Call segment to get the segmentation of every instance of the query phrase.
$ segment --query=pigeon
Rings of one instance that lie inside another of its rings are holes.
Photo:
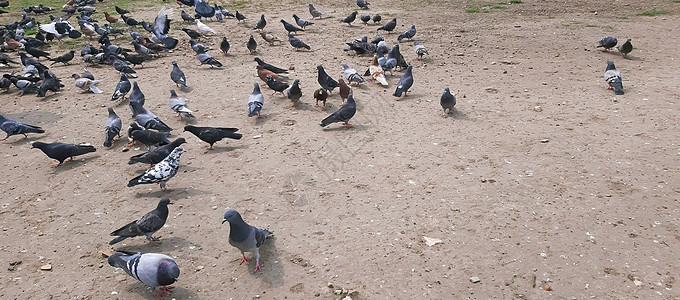
[[[456,104],[456,100],[455,96],[450,93],[450,91],[449,87],[446,87],[445,90],[440,99],[440,104],[443,110],[443,117],[447,118],[447,115],[451,113],[453,109]]]
[[[203,45],[199,43],[194,41],[195,40],[189,40],[190,44],[193,51],[198,54],[198,53],[205,52],[209,49]]]
[[[408,66],[406,70],[402,76],[397,84],[396,91],[395,89],[394,96],[397,97],[401,97],[402,93],[406,96],[407,96],[408,89],[412,86],[413,82],[412,70],[412,66]]]
[[[0,141],[4,141],[8,139],[12,135],[22,134],[27,137],[26,133],[45,133],[45,131],[40,127],[32,125],[22,123],[9,119],[5,118],[4,116],[0,115],[0,128],[7,133],[6,137],[0,140]]]
[[[50,65],[53,65],[57,63],[69,64],[69,63],[74,57],[75,51],[72,50],[60,56],[53,58],[52,58],[49,60],[54,62]]]
[[[132,117],[135,118],[137,113],[133,106],[133,104],[138,104],[139,106],[143,106],[145,102],[145,95],[143,94],[136,81],[134,81],[133,84],[132,91],[129,97],[129,103],[130,109],[132,113]]]
[[[339,22],[343,23],[347,23],[351,28],[352,25],[350,24],[354,21],[355,21],[357,15],[357,11],[355,11],[350,14],[350,15],[339,21]]]
[[[256,52],[257,44],[257,43],[254,38],[252,34],[251,34],[249,39],[247,43],[247,48],[250,52],[250,54],[254,54]]]
[[[297,107],[296,106],[302,96],[302,92],[299,86],[299,79],[295,79],[293,83],[287,90],[287,96],[293,103],[293,107]]]
[[[393,75],[392,70],[393,68],[397,66],[397,62],[396,58],[389,56],[387,58],[383,56],[382,50],[378,48],[377,53],[377,57],[378,63],[384,71],[390,71],[391,75]]]
[[[163,291],[153,293],[156,297],[161,298],[168,295],[164,291],[169,291],[173,287],[167,287],[176,281],[180,274],[179,268],[174,260],[169,256],[157,253],[127,252],[120,250],[108,257],[108,262],[111,266],[123,269],[129,275],[154,289],[160,286]]]
[[[279,38],[268,32],[261,31],[260,33],[261,37],[271,45],[274,45],[274,42],[281,41]]]
[[[93,92],[91,93],[100,94],[104,92],[96,86],[100,81],[98,80],[92,80],[85,78],[79,78],[75,80],[75,86],[79,88],[84,92],[89,91]]]
[[[210,32],[214,34],[216,34],[216,31],[215,31],[206,25],[201,22],[200,20],[196,19],[195,21],[198,29],[203,32]]]
[[[369,15],[360,15],[359,17],[362,22],[363,22],[365,26],[368,26],[368,22],[371,20],[371,16]]]
[[[358,72],[354,69],[350,68],[347,64],[342,64],[344,70],[343,73],[343,77],[346,81],[347,79],[348,84],[352,84],[352,82],[356,82],[357,84],[358,85],[365,82],[362,76],[358,74]]]
[[[135,140],[136,141],[140,142],[148,147],[162,145],[170,144],[170,142],[167,138],[170,132],[161,132],[149,130],[144,129],[136,123],[131,123],[127,129],[128,137],[131,143],[130,146],[134,145]]]
[[[206,2],[208,1],[202,0],[194,0],[193,3],[194,9],[198,16],[199,16],[203,18],[212,18],[215,14],[215,9]]]
[[[164,7],[162,7],[157,14],[151,31],[152,35],[152,40],[155,42],[162,42],[164,49],[171,50],[175,48],[180,41],[167,35],[170,29],[170,24],[173,13],[173,9],[167,9]]]
[[[325,107],[326,101],[326,100],[328,97],[328,93],[324,88],[320,88],[315,91],[313,96],[316,101],[316,105],[318,106],[318,102],[321,101],[322,101],[323,106],[322,110],[325,111],[326,109],[326,105]]]
[[[125,96],[131,89],[131,85],[129,81],[125,75],[125,73],[121,72],[121,78],[112,96],[111,101],[114,101],[120,98],[124,100]]]
[[[627,39],[627,41],[623,44],[617,47],[617,48],[622,55],[623,57],[627,57],[628,53],[632,52],[633,48],[632,44],[631,43],[631,39]]]
[[[384,30],[388,32],[392,32],[396,27],[397,24],[396,19],[397,18],[393,18],[392,20],[380,27],[376,30]]]
[[[598,44],[597,48],[602,47],[603,47],[603,51],[608,51],[612,48],[615,47],[618,42],[617,38],[609,36],[606,36],[599,41]]]
[[[330,93],[332,93],[332,90],[338,86],[338,82],[336,81],[327,74],[324,69],[321,65],[317,65],[317,69],[318,73],[317,79],[319,84]]]
[[[263,61],[258,57],[254,58],[254,60],[261,66],[265,69],[278,74],[287,74],[288,72],[288,70],[274,66]]]
[[[217,4],[214,4],[215,16],[218,22],[223,22],[223,16],[222,11],[218,6]]]
[[[284,28],[288,33],[289,34],[300,31],[304,31],[304,29],[300,28],[297,27],[285,21],[285,20],[281,19],[280,22],[283,24]]]
[[[263,30],[267,24],[264,14],[262,14],[260,19],[257,23],[255,27],[252,29],[259,30]]]
[[[163,145],[141,154],[130,157],[128,164],[131,165],[137,163],[144,163],[154,165],[160,162],[170,154],[175,148],[180,146],[181,144],[186,143],[185,139],[180,137],[168,144]]]
[[[167,197],[160,200],[155,209],[147,213],[137,220],[133,221],[126,225],[110,233],[111,236],[118,236],[110,241],[108,245],[113,245],[122,241],[130,237],[133,237],[145,235],[147,239],[152,242],[158,241],[160,237],[156,238],[152,235],[163,227],[168,217],[168,205],[173,204]]]
[[[25,51],[32,56],[37,59],[41,58],[39,57],[44,57],[48,59],[50,59],[50,54],[46,52],[40,50],[36,48],[26,45],[24,48]]]
[[[191,22],[193,23],[195,19],[190,15],[188,14],[183,10],[182,9],[180,15],[183,21],[187,22]]]
[[[156,115],[149,111],[144,108],[140,102],[132,102],[131,100],[130,105],[136,120],[140,125],[146,129],[154,129],[160,131],[168,132],[172,130],[171,128],[159,119]]]
[[[312,19],[319,18],[319,19],[327,15],[321,11],[317,10],[312,4],[309,4],[309,11],[312,16]]]
[[[377,15],[373,16],[372,21],[375,23],[373,24],[377,23],[380,23],[382,19],[382,18],[379,14],[375,14]]]
[[[357,7],[358,5],[361,9],[365,9],[366,10],[370,8],[367,6],[371,4],[369,3],[364,0],[358,0],[356,1]]]
[[[309,46],[301,40],[297,38],[290,33],[288,35],[290,45],[293,46],[296,51],[299,49],[304,48],[308,50],[311,50],[311,47]]]
[[[348,96],[351,92],[351,88],[345,83],[344,79],[340,79],[339,82],[339,95],[340,95],[342,100],[344,101]]]
[[[117,23],[119,19],[111,15],[108,12],[104,12],[105,18],[110,24]]]
[[[406,38],[409,40],[410,40],[415,36],[416,32],[415,24],[414,26],[413,24],[409,30],[404,32],[398,36],[397,40],[400,41],[405,38]]]
[[[109,54],[108,59],[108,60],[112,66],[113,66],[116,71],[123,72],[127,74],[131,74],[132,77],[135,77],[136,72],[123,61],[116,57],[115,54]]]
[[[255,81],[253,91],[249,96],[249,103],[248,101],[249,112],[248,117],[251,117],[257,115],[259,119],[261,116],[260,112],[263,106],[264,102],[264,98],[260,90],[259,84]]]
[[[608,61],[606,70],[604,74],[604,79],[609,85],[608,89],[613,89],[616,95],[623,95],[624,93],[622,82],[621,73],[617,70],[613,61]]]
[[[127,14],[131,12],[130,11],[123,9],[117,6],[115,6],[115,8],[116,12],[120,14],[121,15]]]
[[[225,138],[237,139],[237,140],[242,138],[242,134],[235,132],[239,130],[238,128],[230,128],[208,127],[199,127],[188,125],[184,127],[184,131],[189,131],[201,140],[210,144],[209,149],[213,149],[213,144]]]
[[[201,34],[196,31],[195,31],[191,29],[185,28],[180,29],[185,32],[191,39],[200,39],[201,35]]]
[[[230,226],[229,239],[228,237],[229,244],[240,250],[242,254],[243,258],[240,264],[247,262],[244,252],[252,252],[256,263],[254,272],[260,271],[259,258],[259,249],[265,242],[267,238],[273,234],[273,233],[266,229],[260,229],[247,224],[236,210],[228,210],[224,215],[222,223],[229,222]]]
[[[388,57],[395,58],[397,63],[395,66],[401,68],[399,69],[404,69],[408,67],[408,63],[405,60],[403,56],[400,52],[398,43],[397,44],[393,46],[392,50],[388,53]]]
[[[113,108],[108,107],[108,112],[109,114],[106,120],[105,133],[105,140],[103,144],[106,147],[111,147],[115,136],[120,136],[120,132],[122,128],[122,124],[121,120],[118,115],[114,112]]]
[[[344,122],[347,128],[353,127],[349,124],[349,120],[353,117],[356,112],[356,104],[352,94],[349,94],[347,98],[347,103],[341,107],[336,111],[329,116],[322,120],[320,124],[321,127],[325,127],[333,123],[340,122]]]
[[[142,174],[130,180],[127,186],[130,187],[142,184],[147,184],[160,183],[160,187],[167,192],[166,186],[166,182],[170,179],[175,176],[179,167],[179,160],[181,155],[184,151],[184,147],[178,146],[169,155],[160,162],[149,169]]]
[[[201,64],[208,64],[212,67],[216,67],[219,68],[223,66],[222,64],[207,53],[205,52],[199,52],[198,51],[197,56]]]
[[[37,94],[38,97],[45,97],[47,91],[53,91],[56,95],[64,85],[60,83],[60,81],[57,77],[52,74],[46,69],[43,74],[43,79],[38,91]]]
[[[245,16],[238,11],[235,11],[235,16],[237,20],[237,22],[244,21],[242,20],[248,19]]]
[[[25,53],[21,52],[19,53],[22,65],[25,67],[29,65],[32,65],[36,67],[37,68],[41,68],[44,70],[48,69],[47,68],[47,67],[40,63],[36,60],[32,58],[27,56]]]
[[[134,19],[123,14],[122,13],[121,17],[127,25],[132,26],[136,26],[140,24],[137,20]]]
[[[168,106],[169,104],[170,109],[177,113],[179,117],[188,117],[193,118],[192,111],[187,107],[185,99],[180,97],[176,94],[175,90],[170,90],[171,96],[170,95]]]
[[[59,166],[68,158],[70,158],[69,161],[73,160],[73,157],[96,151],[95,147],[88,145],[80,145],[60,143],[52,143],[34,142],[31,148],[38,148],[49,157],[60,162],[53,167],[55,168]]]
[[[229,42],[228,42],[226,37],[223,37],[223,38],[220,44],[220,49],[223,53],[226,57],[230,48],[230,46]]]
[[[175,82],[176,86],[180,88],[187,88],[185,75],[182,71],[178,66],[176,61],[172,61],[173,68],[170,75],[170,77],[174,83]]]
[[[414,41],[414,50],[418,57],[418,60],[421,60],[424,55],[428,54],[427,50],[425,47],[425,46],[419,44],[418,41]]]
[[[276,80],[283,82],[287,82],[288,81],[288,77],[286,75],[282,74],[277,74],[269,70],[265,69],[262,66],[258,65],[256,67],[258,76],[262,81],[266,83],[267,81],[267,76],[271,76],[272,77]]]
[[[306,26],[310,26],[315,24],[311,22],[309,22],[300,18],[295,14],[293,14],[293,18],[295,19],[297,25],[301,27],[303,30]]]
[[[284,91],[290,86],[287,83],[283,82],[277,81],[271,76],[267,76],[267,84],[270,89],[274,90],[274,94],[273,92],[272,97],[276,92],[280,92],[281,94],[285,96],[283,92]]]

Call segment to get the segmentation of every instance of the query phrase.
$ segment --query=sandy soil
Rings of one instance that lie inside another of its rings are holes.
[[[315,106],[311,95],[317,87],[315,66],[321,63],[332,76],[340,78],[342,62],[363,71],[372,59],[343,53],[344,42],[375,33],[376,26],[353,26],[337,23],[355,7],[352,1],[315,5],[333,17],[319,21],[298,37],[312,46],[312,52],[294,52],[287,42],[271,47],[258,37],[258,56],[275,65],[296,68],[289,77],[301,79],[304,96],[300,108],[291,108],[290,101],[265,88],[264,119],[247,118],[246,102],[256,78],[254,61],[244,46],[261,12],[269,22],[266,29],[284,39],[281,17],[291,22],[293,12],[309,20],[306,3],[270,2],[249,5],[240,10],[248,17],[247,24],[207,22],[218,34],[202,41],[216,49],[209,52],[227,66],[219,70],[199,65],[185,35],[176,24],[170,34],[182,40],[178,49],[138,68],[138,81],[146,97],[146,106],[175,129],[172,136],[188,139],[179,174],[168,183],[173,201],[160,246],[152,246],[142,238],[127,239],[115,249],[165,253],[175,258],[182,272],[171,298],[180,299],[341,299],[333,292],[344,289],[354,299],[545,299],[680,298],[677,282],[679,266],[680,160],[678,113],[680,79],[676,40],[680,33],[679,5],[670,1],[546,1],[528,0],[486,13],[468,14],[464,8],[477,3],[425,1],[414,3],[374,0],[368,13],[398,17],[398,33],[415,24],[418,38],[431,54],[418,62],[411,43],[401,43],[402,52],[414,68],[415,83],[408,97],[399,100],[391,95],[402,72],[394,72],[387,90],[371,82],[353,89],[358,108],[351,130],[336,124],[322,130],[317,123],[342,103],[334,92],[327,113]],[[63,93],[45,98],[19,97],[16,88],[0,96],[3,116],[44,127],[47,134],[13,137],[1,143],[2,197],[0,297],[7,299],[153,299],[147,287],[109,266],[100,252],[111,251],[109,232],[153,209],[162,193],[156,184],[126,188],[127,181],[147,168],[142,165],[127,165],[128,158],[144,149],[125,151],[126,141],[118,140],[110,150],[102,146],[106,107],[112,105],[126,123],[131,122],[127,101],[115,104],[108,101],[119,78],[110,66],[90,67],[105,94],[80,94],[69,75],[82,70],[81,60],[74,64],[50,69],[68,86]],[[238,127],[244,139],[218,142],[214,150],[181,128],[185,125],[166,107],[170,89],[175,86],[168,76],[174,59],[185,72],[191,89],[180,93],[197,114],[196,125]],[[227,244],[228,226],[220,224],[225,209],[238,209],[249,224],[270,229],[276,234],[261,250],[262,271],[252,275],[254,263],[239,266],[240,252]],[[98,150],[53,170],[54,161],[29,145],[32,141],[90,143]],[[635,48],[629,59],[596,50],[595,43],[606,35],[632,39]],[[602,79],[607,60],[613,60],[622,74],[626,95],[615,96]],[[450,86],[459,100],[452,118],[442,118],[438,100],[445,86]],[[225,34],[232,44],[230,57],[219,56],[218,44]],[[647,17],[635,15],[651,8],[670,11],[670,15]],[[131,14],[150,21],[158,8]],[[423,237],[441,239],[441,243],[428,247]],[[392,47],[398,34],[383,34]],[[66,52],[55,45],[51,53]],[[39,270],[49,263],[52,271]]]

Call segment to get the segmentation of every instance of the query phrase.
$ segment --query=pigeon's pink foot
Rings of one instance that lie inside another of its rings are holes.
[[[256,264],[254,272],[255,274],[259,269],[260,271],[260,267],[259,262],[257,263]]]
[[[159,291],[155,291],[157,292],[154,292],[154,296],[158,298],[158,299],[162,299],[164,297],[168,295],[168,293],[163,292]]]
[[[240,264],[241,266],[245,261],[247,264],[247,260],[245,256],[244,255]]]
[[[174,287],[172,286],[162,286],[158,288],[160,289],[167,292],[171,292]]]
[[[346,125],[347,128],[352,128],[352,125],[348,123]]]
[[[60,166],[62,164],[56,164],[58,165],[54,165],[53,168],[56,168]]]

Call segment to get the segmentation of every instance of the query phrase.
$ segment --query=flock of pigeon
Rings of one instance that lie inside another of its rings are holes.
[[[137,81],[130,82],[129,78],[137,78],[135,67],[151,60],[160,53],[167,53],[177,47],[179,41],[169,35],[173,10],[163,7],[158,13],[153,23],[140,22],[130,17],[130,12],[116,6],[116,10],[126,25],[133,49],[127,49],[111,42],[110,38],[124,34],[120,26],[109,25],[119,22],[119,17],[104,13],[107,24],[101,28],[93,17],[95,0],[70,0],[63,10],[66,15],[59,17],[50,16],[51,23],[40,24],[28,14],[49,14],[53,9],[42,5],[25,8],[22,19],[1,29],[3,40],[0,50],[4,52],[17,51],[23,66],[22,74],[4,74],[0,80],[0,87],[8,92],[13,84],[21,95],[34,92],[40,97],[45,97],[48,91],[59,93],[64,86],[59,78],[38,59],[46,58],[54,64],[68,64],[75,58],[75,50],[56,57],[44,51],[55,38],[60,44],[64,38],[77,39],[84,35],[98,40],[99,47],[84,45],[79,54],[86,64],[108,64],[120,73],[120,80],[112,94],[110,101],[123,101],[127,97],[134,122],[127,127],[127,135],[131,146],[138,142],[148,146],[148,152],[130,157],[128,164],[142,163],[152,165],[149,169],[129,181],[128,187],[144,184],[158,184],[167,192],[166,184],[177,172],[186,141],[182,136],[172,141],[167,138],[173,129],[144,107],[145,97]],[[414,51],[420,61],[428,53],[426,48],[413,39],[417,29],[413,24],[410,29],[398,35],[396,43],[391,49],[384,38],[378,35],[371,41],[365,36],[348,43],[345,52],[373,56],[372,63],[363,74],[344,63],[342,77],[336,81],[321,65],[317,65],[317,80],[320,87],[312,93],[317,105],[320,100],[325,112],[327,98],[336,87],[344,105],[320,122],[322,128],[336,122],[348,126],[357,109],[351,85],[365,84],[364,77],[369,76],[380,86],[389,86],[384,72],[403,71],[393,94],[396,97],[406,96],[413,83],[413,67],[407,63],[398,46],[403,39],[413,40]],[[108,257],[109,264],[119,268],[148,286],[161,288],[155,296],[164,297],[179,276],[179,267],[172,258],[164,254],[118,251]],[[204,0],[178,0],[178,4],[193,7],[195,14],[191,15],[182,9],[180,15],[183,22],[195,24],[198,31],[186,27],[181,29],[191,38],[189,43],[201,64],[220,69],[222,64],[208,53],[210,49],[198,41],[206,35],[216,35],[216,31],[200,20],[215,18],[220,23],[226,18],[234,18],[239,22],[246,21],[246,17],[238,11],[233,14],[217,4],[211,5]],[[252,252],[255,260],[255,272],[259,271],[259,248],[272,233],[246,224],[237,211],[228,210],[222,220],[230,224],[229,243],[240,250],[243,256],[241,264],[247,260],[243,252]],[[114,237],[111,246],[129,237],[144,236],[153,243],[158,240],[152,235],[163,227],[168,216],[169,199],[163,198],[151,212],[111,233]],[[279,93],[290,99],[295,107],[303,96],[299,78],[288,84],[288,70],[271,65],[255,57],[257,76],[275,93]],[[31,145],[59,162],[55,168],[77,156],[96,151],[92,145],[35,142]],[[225,138],[242,139],[237,128],[219,127],[201,127],[188,125],[183,128],[208,144],[211,150],[215,143]],[[295,24],[280,20],[288,35],[288,41],[295,51],[302,49],[311,50],[310,46],[296,36],[314,23],[294,15]],[[45,132],[42,128],[8,119],[0,115],[0,128],[7,133],[6,139],[13,135]],[[106,121],[104,147],[112,147],[116,137],[121,137],[122,121],[113,109],[109,107]],[[265,99],[256,81],[248,98],[248,116],[261,118]],[[82,92],[103,93],[96,85],[100,82],[86,69],[82,74],[73,74],[74,83]],[[168,107],[181,118],[195,118],[184,99],[171,89]],[[610,60],[604,75],[607,83],[618,94],[624,94],[620,74]],[[376,31],[394,32],[397,25],[397,18],[381,25],[382,16],[365,14],[358,17],[367,27],[369,21],[380,25]],[[282,41],[272,33],[265,31],[267,20],[263,13],[253,29],[270,45]],[[447,86],[440,98],[443,118],[452,113],[457,100]],[[169,76],[179,90],[187,89],[186,76],[174,60]],[[608,51],[617,45],[617,38],[605,37],[597,45]],[[325,19],[327,15],[309,4],[309,12],[316,23]],[[257,54],[257,41],[252,33],[246,45],[251,54]],[[0,65],[19,64],[9,55],[0,52]],[[629,39],[617,49],[624,57],[633,50]],[[338,22],[352,26],[359,12],[355,11]],[[228,38],[223,36],[220,46],[221,51],[226,57],[230,49]],[[362,0],[356,0],[357,7],[367,11],[370,4]],[[77,19],[79,30],[67,20],[78,11]],[[25,30],[38,29],[35,37],[25,36]],[[139,25],[148,32],[148,37],[134,31]],[[9,3],[0,1],[0,7],[6,7]]]

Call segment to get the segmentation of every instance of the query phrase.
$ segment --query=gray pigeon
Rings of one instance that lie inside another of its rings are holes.
[[[108,112],[109,114],[106,121],[105,134],[105,140],[103,144],[106,147],[111,147],[115,136],[120,136],[120,132],[122,128],[122,124],[121,120],[118,115],[114,112],[113,108],[109,107]]]
[[[325,71],[322,65],[317,65],[317,72],[318,70],[317,80],[321,87],[325,89],[330,93],[332,93],[333,89],[337,87],[338,86],[338,82],[328,75]]]
[[[321,18],[326,14],[318,10],[311,4],[309,4],[309,11],[312,16],[312,19],[319,18]]]
[[[366,10],[370,8],[367,6],[371,4],[369,3],[364,0],[358,0],[356,1],[357,7],[358,5],[361,9],[365,9]]]
[[[347,23],[351,28],[352,25],[350,24],[354,21],[355,21],[357,15],[357,11],[355,11],[350,14],[350,15],[339,21],[339,22],[343,23]]]
[[[416,32],[416,30],[415,25],[412,25],[410,29],[399,35],[397,39],[400,41],[405,38],[406,38],[409,40],[410,40],[415,36]]]
[[[618,47],[617,48],[624,58],[625,57],[633,50],[633,47],[631,43],[631,39],[627,39],[627,40],[625,43]]]
[[[393,18],[392,20],[380,27],[376,30],[384,30],[388,32],[392,32],[396,27],[397,23],[396,18]]]
[[[132,92],[130,93],[129,100],[129,106],[132,113],[132,118],[136,117],[136,112],[134,108],[133,109],[133,105],[137,105],[141,107],[143,107],[143,106],[145,102],[145,96],[141,91],[136,81],[134,81],[133,84]]]
[[[8,119],[0,115],[0,128],[7,133],[6,137],[0,140],[1,141],[8,140],[6,139],[13,135],[22,134],[27,137],[26,133],[44,133],[45,131],[40,127],[26,124],[14,121],[15,120]]]
[[[267,23],[265,18],[264,14],[262,14],[260,20],[259,20],[254,28],[256,30],[263,30],[265,27]]]
[[[160,132],[151,130],[147,130],[143,128],[136,123],[132,122],[127,129],[128,137],[131,143],[129,146],[133,146],[135,142],[140,142],[148,147],[169,144],[170,142],[167,138],[170,132]]]
[[[216,67],[219,68],[223,66],[220,62],[215,59],[206,52],[199,52],[198,51],[197,56],[201,64],[208,64],[212,67]]]
[[[154,165],[160,162],[168,156],[173,150],[181,145],[181,144],[186,143],[185,139],[180,137],[168,144],[160,146],[147,152],[137,155],[131,157],[128,163],[129,165],[137,163],[145,163],[149,164]]]
[[[413,84],[412,67],[413,66],[408,66],[406,70],[402,76],[401,77],[397,85],[394,95],[396,97],[401,97],[402,93],[406,96],[408,91],[412,85]]]
[[[121,72],[121,78],[112,96],[111,101],[114,101],[120,98],[125,99],[125,95],[131,90],[131,85],[125,74],[126,73]]]
[[[167,198],[162,198],[155,209],[147,213],[140,218],[110,233],[111,236],[118,236],[110,241],[108,245],[113,245],[126,239],[127,238],[145,235],[147,239],[152,242],[157,241],[160,237],[154,239],[153,234],[164,226],[168,216],[168,205],[173,203]]]
[[[188,107],[184,98],[180,97],[176,94],[175,90],[170,90],[171,96],[168,104],[171,110],[172,110],[177,113],[180,118],[183,117],[188,117],[193,118],[192,112]]]
[[[310,49],[312,48],[301,40],[297,38],[290,33],[288,35],[290,45],[293,46],[296,51],[299,49],[304,48],[308,50],[312,50]]]
[[[604,74],[604,80],[608,83],[609,87],[608,89],[613,89],[616,95],[623,95],[624,91],[622,85],[622,80],[620,72],[617,70],[613,61],[608,61],[606,70]]]
[[[453,109],[456,104],[456,100],[455,96],[450,93],[450,91],[449,87],[446,87],[445,90],[440,99],[440,104],[443,110],[443,117],[447,117],[448,114],[452,112]],[[447,111],[448,108],[448,113]]]
[[[320,124],[323,127],[327,126],[330,124],[338,122],[344,122],[348,129],[349,128],[353,127],[349,124],[349,120],[353,117],[356,112],[356,104],[352,94],[349,94],[347,98],[347,103],[341,107],[336,111],[329,116],[322,120]]]
[[[166,187],[166,182],[176,175],[179,165],[179,160],[181,155],[184,151],[183,147],[179,146],[172,151],[166,158],[146,171],[142,174],[130,180],[127,186],[130,187],[141,184],[147,184],[160,183],[160,187],[167,192],[169,191]]]
[[[608,51],[612,48],[616,46],[617,42],[617,38],[609,36],[606,36],[599,41],[598,44],[597,48],[602,47],[605,49],[602,51]]]
[[[302,96],[302,92],[299,86],[299,79],[295,79],[293,84],[287,89],[287,96],[293,103],[293,107],[295,107],[299,101]]]
[[[260,113],[264,103],[264,99],[262,94],[260,90],[259,84],[255,81],[253,91],[249,96],[249,103],[248,101],[249,112],[248,117],[256,116],[257,114],[258,118],[262,118]]]
[[[293,18],[294,18],[298,26],[299,26],[303,29],[307,26],[314,25],[314,23],[306,21],[306,20],[300,18],[295,14],[293,14]]]
[[[255,54],[257,46],[257,43],[254,38],[252,34],[251,34],[249,39],[247,43],[247,48],[250,52],[250,54]]]
[[[136,102],[130,102],[130,106],[137,122],[146,129],[155,129],[155,130],[168,132],[173,130],[168,125],[163,122],[154,114],[143,107],[140,103]]]
[[[241,263],[247,262],[244,252],[252,252],[256,263],[254,272],[260,271],[259,258],[259,249],[265,242],[267,238],[273,234],[273,233],[265,229],[260,229],[247,224],[236,210],[228,210],[224,215],[222,223],[229,222],[230,226],[229,239],[228,237],[229,244],[235,247],[241,251],[243,257]]]
[[[153,288],[160,287],[162,291],[158,291],[154,293],[155,296],[161,298],[168,295],[165,291],[170,291],[173,287],[167,287],[176,281],[180,274],[179,268],[175,261],[170,257],[166,255],[156,253],[128,252],[120,250],[108,257],[108,262],[111,266],[123,269],[128,275]]]
[[[176,61],[172,61],[173,68],[170,75],[170,76],[173,82],[176,83],[177,87],[182,88],[187,88],[186,79],[185,75],[181,69],[178,66]]]
[[[344,69],[343,73],[343,77],[350,85],[352,82],[356,82],[358,86],[358,84],[364,83],[364,79],[363,78],[355,69],[351,68],[346,64],[343,64],[343,69]]]
[[[55,168],[59,166],[68,158],[70,158],[69,161],[73,160],[73,157],[96,151],[95,147],[88,145],[80,145],[60,143],[51,143],[35,142],[32,144],[32,148],[38,148],[49,157],[60,162],[53,167]]]

